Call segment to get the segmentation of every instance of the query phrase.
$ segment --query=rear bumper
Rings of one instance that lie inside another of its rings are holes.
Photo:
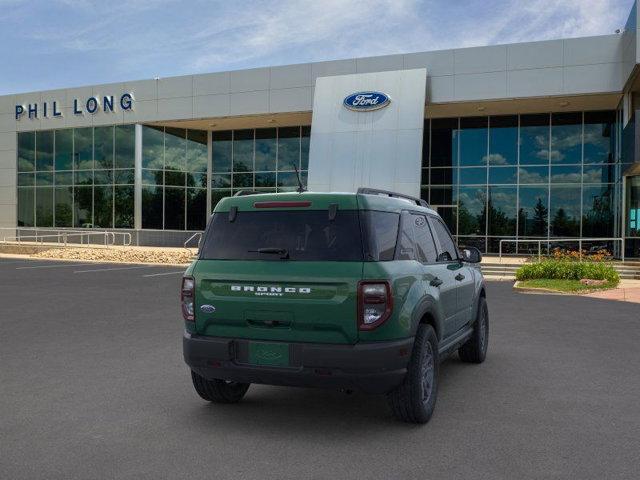
[[[397,387],[404,379],[413,343],[413,338],[387,342],[362,343],[353,345],[316,344],[312,343],[289,343],[290,367],[272,367],[251,365],[247,363],[249,340],[195,335],[185,331],[183,339],[183,351],[185,361],[193,371],[208,379],[221,379],[245,383],[310,387],[341,388],[373,393],[385,393]]]

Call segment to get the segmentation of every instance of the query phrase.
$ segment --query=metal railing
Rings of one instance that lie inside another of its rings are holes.
[[[183,247],[185,248],[189,248],[188,245],[196,238],[198,238],[198,246],[199,248],[199,244],[202,237],[202,232],[197,232],[192,235],[183,243]]]
[[[625,260],[625,238],[616,237],[604,238],[599,237],[595,238],[551,239],[501,239],[499,242],[499,259],[502,261],[503,243],[515,243],[516,247],[520,243],[526,243],[537,244],[538,259],[540,259],[542,255],[542,245],[547,244],[547,250],[551,250],[551,245],[558,243],[569,243],[578,244],[579,259],[582,259],[583,245],[585,243],[602,242],[621,242],[621,261]]]
[[[20,243],[53,244],[65,246],[73,245],[75,246],[90,247],[103,246],[107,248],[117,245],[120,246],[130,246],[132,241],[131,233],[127,232],[93,231],[64,231],[58,230],[59,233],[50,233],[46,230],[42,233],[36,229],[26,229],[22,227],[8,228],[1,229],[13,231],[17,235],[5,236],[2,237],[2,243]],[[27,234],[21,233],[26,230]]]

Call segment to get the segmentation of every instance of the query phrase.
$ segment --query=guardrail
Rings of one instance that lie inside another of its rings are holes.
[[[67,246],[71,244],[75,246],[89,247],[102,246],[108,248],[116,245],[123,246],[130,246],[132,241],[131,233],[127,232],[93,231],[62,231],[58,230],[59,233],[38,233],[38,229],[27,229],[27,234],[20,233],[26,229],[20,227],[14,228],[5,228],[1,230],[9,230],[17,233],[17,235],[7,236],[3,236],[2,243],[53,243],[60,245]],[[97,237],[99,242],[92,241]],[[28,234],[32,232],[36,232],[33,234]]]
[[[551,244],[562,243],[578,243],[579,257],[582,260],[583,244],[585,243],[600,242],[607,242],[611,241],[616,242],[621,242],[621,260],[625,261],[625,239],[618,237],[603,238],[597,237],[599,238],[584,238],[562,239],[563,238],[555,239],[501,239],[499,242],[499,259],[502,260],[503,243],[515,243],[516,245],[520,243],[537,243],[538,257],[540,259],[542,255],[542,244],[546,244],[549,251]]]

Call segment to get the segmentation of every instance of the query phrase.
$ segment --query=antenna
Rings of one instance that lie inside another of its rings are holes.
[[[295,172],[297,177],[298,185],[299,185],[296,191],[299,193],[302,193],[306,191],[301,180],[301,179],[298,168],[294,165]]]

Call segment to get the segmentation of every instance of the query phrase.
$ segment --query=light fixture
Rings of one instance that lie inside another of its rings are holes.
[[[212,123],[208,125],[211,127],[216,127],[217,125],[217,123]]]
[[[569,106],[570,102],[566,101],[561,101],[559,104],[560,107],[565,107]]]
[[[484,106],[481,106],[477,107],[477,110],[481,112],[485,111],[486,109],[486,107]]]
[[[275,123],[276,121],[275,119],[271,118],[266,121],[269,123]]]

